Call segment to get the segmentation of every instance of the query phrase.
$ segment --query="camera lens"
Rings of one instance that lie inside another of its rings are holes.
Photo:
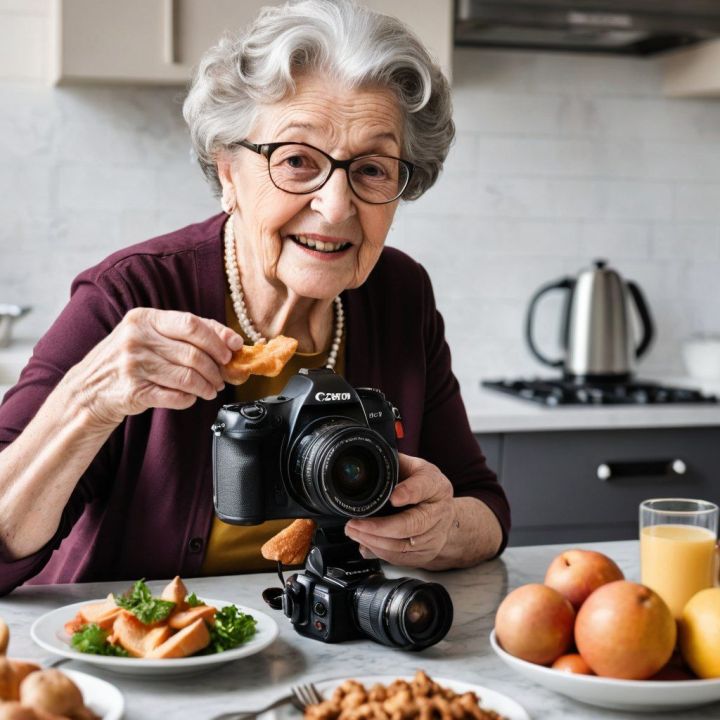
[[[290,454],[290,477],[295,491],[304,503],[317,513],[357,517],[363,517],[377,512],[387,501],[397,482],[398,472],[397,458],[393,449],[381,435],[374,430],[341,418],[331,418],[313,426],[298,441]]]
[[[383,644],[406,649],[420,650],[439,642],[447,633],[452,625],[453,613],[452,601],[444,587],[436,583],[428,583],[412,578],[387,579],[382,576],[373,576],[355,590],[355,608],[359,626],[371,638]]]
[[[376,465],[375,459],[366,449],[359,447],[344,450],[336,457],[330,471],[333,484],[337,491],[346,497],[356,499],[368,495],[374,488],[375,484],[372,479],[372,473]]]
[[[405,614],[406,624],[409,633],[415,636],[421,635],[431,628],[433,620],[433,598],[428,596],[424,591],[419,591],[410,603],[408,603]]]

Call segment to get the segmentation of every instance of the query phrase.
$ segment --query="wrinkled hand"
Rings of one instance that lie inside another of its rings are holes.
[[[149,408],[185,409],[193,405],[199,397],[211,401],[224,386],[220,368],[232,358],[232,352],[243,345],[242,337],[231,329],[214,320],[201,318],[190,313],[146,308],[136,308],[129,311],[111,333],[67,374],[78,386],[82,404],[100,426],[118,424],[128,415],[136,415]]]
[[[350,520],[345,526],[346,535],[359,543],[364,557],[375,556],[396,565],[422,567],[432,561],[446,544],[448,533],[455,520],[452,484],[436,466],[419,458],[399,453],[399,470],[401,479],[390,498],[392,506],[413,506],[395,515]]]

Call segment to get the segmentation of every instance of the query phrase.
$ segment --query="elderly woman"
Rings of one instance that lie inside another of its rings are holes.
[[[36,348],[17,385],[8,392],[0,409],[0,593],[22,584],[227,573],[265,569],[258,547],[288,522],[239,527],[223,524],[213,514],[210,428],[222,404],[275,394],[299,368],[328,366],[355,385],[380,388],[403,412],[405,436],[400,441],[400,480],[390,500],[401,511],[390,516],[354,519],[346,524],[346,534],[359,543],[363,553],[403,565],[434,569],[468,566],[501,552],[510,522],[507,501],[470,431],[427,272],[407,255],[383,246],[399,202],[417,198],[435,182],[453,137],[448,84],[417,39],[396,20],[343,1],[310,0],[264,10],[243,36],[223,40],[203,58],[183,109],[201,167],[222,202],[223,214],[118,252],[75,278],[69,303]],[[279,378],[253,377],[241,387],[223,386],[222,368],[241,345],[283,334],[298,339],[298,350]]]

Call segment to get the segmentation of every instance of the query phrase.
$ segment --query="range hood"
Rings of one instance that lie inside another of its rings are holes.
[[[549,50],[634,55],[649,55],[715,38],[720,37],[720,0],[456,0],[455,45],[462,46]]]

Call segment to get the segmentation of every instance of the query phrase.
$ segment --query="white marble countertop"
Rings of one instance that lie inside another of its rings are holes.
[[[481,387],[479,379],[474,387],[463,386],[463,397],[472,430],[476,433],[501,433],[508,432],[637,428],[683,427],[720,425],[720,404],[702,405],[684,404],[632,406],[569,406],[549,407]],[[711,382],[682,377],[644,378],[640,380],[649,380],[669,385],[699,389],[708,394],[720,395],[720,382]]]
[[[257,708],[288,693],[290,686],[302,681],[373,674],[402,675],[423,669],[431,675],[479,684],[510,696],[522,704],[534,719],[553,718],[580,720],[611,718],[637,718],[637,715],[586,706],[545,689],[511,672],[492,652],[488,639],[498,604],[509,591],[522,584],[541,581],[549,561],[567,546],[539,546],[508,549],[501,558],[472,569],[439,573],[409,572],[394,567],[386,571],[392,577],[409,574],[443,583],[449,591],[455,604],[455,621],[445,641],[420,653],[401,652],[366,640],[331,645],[299,636],[280,611],[273,614],[281,629],[277,641],[262,653],[226,665],[211,673],[163,679],[130,677],[108,673],[83,663],[69,662],[62,667],[89,672],[113,683],[125,694],[127,720],[173,719],[206,720],[219,712]],[[44,613],[72,602],[105,596],[106,592],[124,590],[124,582],[22,587],[0,601],[0,614],[11,629],[10,656],[47,660],[47,654],[32,643],[28,630],[33,621]],[[230,600],[271,613],[260,598],[261,590],[278,582],[274,574],[249,575],[191,579],[187,585],[200,596]],[[636,541],[584,544],[614,557],[629,579],[638,580],[639,553]],[[682,712],[683,720],[720,717],[720,703]],[[157,591],[163,584],[154,581],[150,586]]]

